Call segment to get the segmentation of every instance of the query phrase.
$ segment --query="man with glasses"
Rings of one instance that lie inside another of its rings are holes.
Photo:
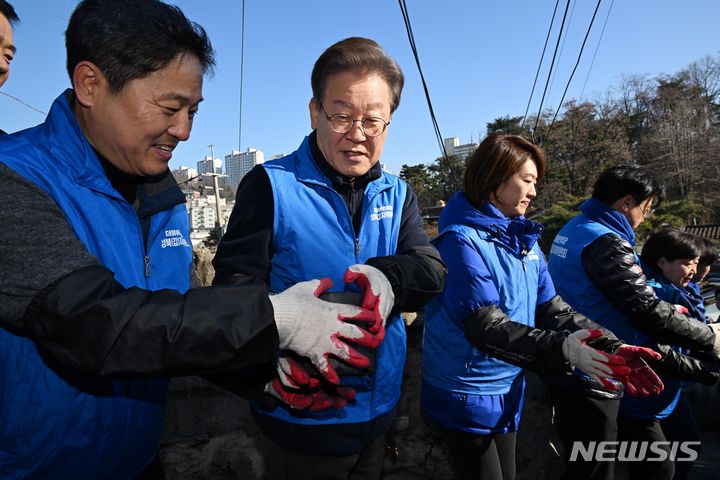
[[[59,94],[42,125],[0,137],[0,204],[9,205],[0,230],[0,408],[0,478],[131,479],[162,474],[157,455],[169,376],[206,375],[238,390],[272,379],[278,349],[291,350],[315,363],[322,374],[330,375],[327,356],[339,356],[365,366],[369,359],[352,353],[347,341],[371,347],[379,344],[381,338],[352,323],[375,321],[374,311],[317,299],[327,281],[309,279],[271,297],[264,281],[251,276],[228,285],[190,289],[191,249],[185,199],[167,166],[175,146],[188,139],[202,97],[203,78],[214,66],[214,52],[204,28],[188,20],[180,9],[156,0],[82,0],[72,14],[66,32],[67,69],[73,87]],[[307,397],[319,405],[322,399],[311,394]]]
[[[363,306],[375,309],[376,321],[368,330],[385,336],[376,354],[374,369],[366,373],[339,377],[339,387],[313,381],[294,359],[282,354],[278,362],[280,376],[267,386],[286,402],[271,408],[255,407],[253,416],[262,433],[261,448],[273,479],[292,478],[379,478],[384,456],[385,432],[393,422],[400,393],[405,355],[405,326],[398,312],[419,310],[443,286],[446,267],[424,234],[415,196],[405,182],[383,171],[379,162],[393,113],[398,106],[404,79],[399,66],[372,39],[348,38],[329,47],[316,62],[311,77],[313,96],[309,104],[312,132],[304,139],[298,150],[286,157],[257,166],[240,183],[234,210],[214,261],[216,273],[215,283],[233,283],[235,276],[255,275],[268,283],[271,291],[279,292],[306,278],[331,277],[334,291],[362,290]],[[325,405],[336,407],[319,412],[307,398],[317,388],[326,392]]]
[[[681,314],[670,304],[659,299],[647,283],[635,250],[635,230],[652,212],[652,207],[662,193],[661,187],[644,168],[636,165],[617,165],[604,171],[594,185],[592,196],[580,206],[581,213],[572,219],[560,230],[552,245],[549,258],[549,270],[557,291],[573,308],[608,329],[625,342],[654,348],[663,355],[662,361],[650,365],[659,373],[672,378],[712,384],[718,380],[718,369],[712,365],[674,351],[668,345],[689,347],[714,362],[720,353],[720,328],[702,324]],[[566,470],[564,479],[612,479],[614,462],[568,461],[573,442],[637,440],[621,420],[618,434],[618,411],[623,414],[622,390],[611,391],[579,374],[550,380],[550,389],[555,409],[555,421],[566,449]],[[672,462],[654,462],[647,464],[648,468],[656,467],[654,472],[637,478],[671,478]],[[648,424],[644,428],[658,430],[660,426]]]

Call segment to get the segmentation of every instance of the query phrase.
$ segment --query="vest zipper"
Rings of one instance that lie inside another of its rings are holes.
[[[145,277],[148,278],[150,277],[150,259],[149,255],[146,254],[144,257],[145,273]]]
[[[358,256],[360,252],[360,241],[358,236],[355,240],[355,255]]]

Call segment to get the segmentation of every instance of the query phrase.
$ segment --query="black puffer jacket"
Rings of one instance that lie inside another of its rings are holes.
[[[534,327],[515,322],[510,318],[497,306],[488,306],[475,311],[466,321],[466,336],[471,343],[481,350],[508,363],[543,374],[566,374],[572,371],[562,352],[561,346],[568,334],[578,330],[588,328],[601,330],[604,336],[596,340],[595,348],[611,353],[623,344],[615,335],[571,308],[560,296],[556,295],[549,301],[536,308]]]
[[[592,283],[620,313],[624,315],[635,329],[652,338],[654,342],[647,346],[659,352],[663,357],[659,362],[651,362],[651,367],[658,373],[673,379],[695,381],[710,385],[716,382],[720,376],[717,360],[713,353],[715,335],[710,328],[677,312],[673,305],[659,299],[647,282],[641,267],[637,262],[632,245],[618,235],[610,233],[599,237],[583,249],[581,257],[583,269]],[[592,383],[579,384],[576,378],[551,377],[550,382],[559,387],[580,388],[595,397],[612,398],[617,396]],[[706,361],[676,352],[667,344],[690,348]]]

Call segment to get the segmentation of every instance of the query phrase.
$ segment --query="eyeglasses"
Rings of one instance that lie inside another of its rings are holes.
[[[367,137],[376,137],[382,135],[386,128],[390,123],[379,117],[369,117],[357,120],[351,118],[349,115],[340,113],[331,115],[328,115],[322,104],[318,102],[320,108],[325,114],[326,119],[329,121],[331,129],[336,133],[341,134],[345,134],[352,130],[356,122],[360,123],[362,134]]]
[[[655,211],[655,209],[651,208],[647,208],[642,210],[642,214],[644,218],[646,218],[652,215]]]

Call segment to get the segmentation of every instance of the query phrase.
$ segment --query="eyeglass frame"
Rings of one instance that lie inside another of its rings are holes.
[[[648,208],[646,207],[644,208],[640,205],[648,199],[646,199],[640,202],[636,201],[635,199],[636,206],[640,208],[640,211],[644,219],[650,216],[655,212],[655,208]]]
[[[392,121],[387,121],[380,117],[371,116],[360,119],[354,119],[349,115],[343,113],[339,113],[328,115],[328,112],[324,108],[323,104],[319,100],[315,99],[320,108],[324,112],[323,114],[328,122],[332,131],[338,134],[344,135],[352,131],[356,122],[360,122],[360,128],[363,135],[368,138],[375,138],[381,136],[385,131]],[[383,121],[383,128],[378,134],[372,135],[367,134],[364,127],[366,121],[370,119]],[[349,127],[346,131],[337,131],[333,126],[333,118],[338,117],[339,116],[347,117],[351,123]]]

